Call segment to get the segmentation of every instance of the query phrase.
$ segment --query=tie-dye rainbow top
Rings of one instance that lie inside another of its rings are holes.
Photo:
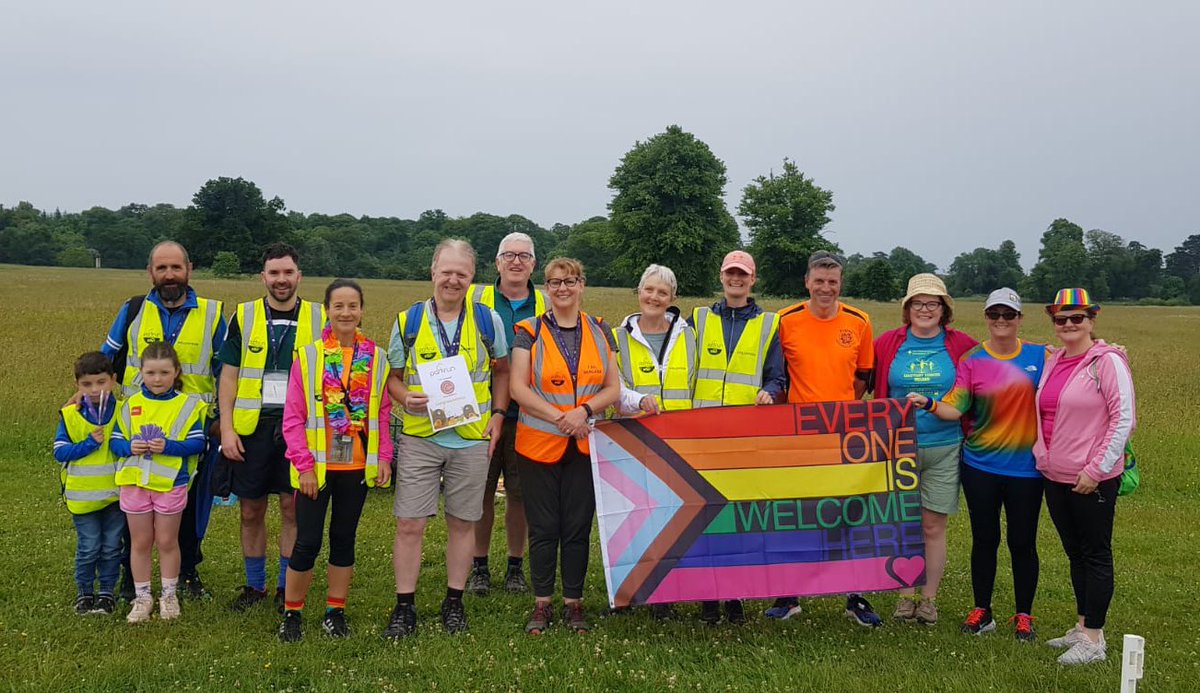
[[[990,351],[985,344],[980,344],[963,355],[958,363],[955,384],[941,401],[955,408],[970,418],[969,430],[964,444],[963,461],[975,468],[999,475],[1032,478],[1039,477],[1032,451],[1036,441],[1037,413],[1035,405],[1035,392],[1045,361],[1046,349],[1044,345],[1021,342],[1013,355],[999,356]]]

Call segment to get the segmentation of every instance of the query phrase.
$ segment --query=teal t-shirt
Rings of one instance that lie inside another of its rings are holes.
[[[955,365],[946,348],[944,331],[931,338],[916,337],[910,331],[893,360],[888,375],[888,390],[897,397],[902,397],[910,392],[917,393],[938,402],[954,386],[956,372]],[[918,448],[927,448],[955,444],[961,441],[962,431],[958,421],[943,421],[927,411],[919,410],[917,414]]]

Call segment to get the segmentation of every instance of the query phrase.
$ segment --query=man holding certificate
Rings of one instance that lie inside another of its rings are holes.
[[[448,238],[436,246],[431,267],[434,296],[399,313],[390,338],[389,359],[393,366],[388,383],[389,394],[403,408],[403,430],[398,440],[394,512],[397,522],[393,554],[397,600],[384,636],[395,639],[416,633],[415,593],[420,568],[423,534],[429,518],[437,514],[439,489],[445,489],[447,593],[441,607],[442,624],[448,633],[462,632],[468,627],[462,599],[474,551],[474,524],[482,516],[482,502],[492,450],[499,438],[508,402],[508,339],[499,315],[485,305],[467,300],[475,270],[475,252],[467,241]]]

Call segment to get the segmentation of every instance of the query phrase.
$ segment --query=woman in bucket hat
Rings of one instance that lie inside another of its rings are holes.
[[[1114,586],[1111,540],[1117,493],[1124,468],[1124,449],[1135,425],[1135,396],[1130,370],[1124,351],[1094,337],[1095,320],[1100,308],[1083,288],[1061,289],[1047,309],[1062,348],[1049,356],[1037,391],[1038,429],[1034,453],[1039,471],[1043,473],[1047,506],[1068,557],[1077,610],[1077,623],[1062,637],[1047,641],[1050,646],[1070,648],[1057,660],[1063,664],[1082,664],[1105,660],[1107,652],[1103,629]]]
[[[907,292],[901,301],[903,326],[880,335],[875,342],[875,398],[902,397],[909,393],[916,393],[934,401],[941,399],[954,385],[958,359],[978,343],[969,335],[948,327],[953,318],[954,303],[941,279],[930,273],[921,273],[909,279]],[[927,410],[917,412],[918,466],[926,567],[926,580],[920,599],[913,588],[903,589],[893,617],[933,626],[938,620],[936,598],[946,563],[946,529],[949,515],[957,513],[962,429],[957,421],[944,421]]]
[[[1036,386],[1043,371],[1047,350],[1044,345],[1025,342],[1018,337],[1022,319],[1022,302],[1016,291],[1006,287],[993,291],[985,301],[984,315],[989,333],[987,340],[966,353],[957,364],[955,386],[937,403],[918,393],[909,396],[918,407],[930,409],[937,418],[948,421],[968,417],[960,478],[969,511],[972,532],[971,571],[974,606],[961,626],[962,632],[978,636],[996,629],[992,607],[1001,531],[1001,508],[1005,515],[1005,533],[1012,563],[1015,615],[1008,620],[1014,624],[1014,636],[1022,642],[1036,639],[1031,613],[1039,576],[1039,562],[1036,545],[1037,528],[1043,497],[1043,478],[1036,468],[1033,449],[1037,436]]]

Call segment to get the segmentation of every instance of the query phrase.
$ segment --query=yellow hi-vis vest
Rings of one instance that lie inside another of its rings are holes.
[[[156,424],[162,429],[167,440],[182,442],[196,422],[205,415],[208,405],[195,395],[178,394],[170,400],[153,400],[140,392],[125,400],[119,412],[121,429],[128,441],[139,432],[143,424]],[[135,486],[158,492],[168,492],[174,487],[176,478],[186,462],[183,457],[160,454],[153,454],[148,457],[144,455],[132,455],[118,460],[115,480],[118,486]],[[195,475],[196,465],[191,465],[190,470],[191,478]]]
[[[233,410],[233,424],[235,432],[241,435],[251,435],[257,426],[262,406],[263,379],[265,375],[268,353],[271,349],[264,298],[249,302],[240,304],[236,307],[236,316],[242,337],[240,365],[238,371],[237,392]],[[294,345],[305,345],[320,339],[326,316],[323,305],[300,299],[297,313]],[[280,362],[279,355],[274,355],[276,362]],[[287,362],[290,368],[291,357]]]
[[[60,474],[64,497],[68,510],[73,514],[82,515],[100,510],[118,500],[119,492],[115,479],[116,469],[116,459],[108,447],[111,433],[117,419],[115,415],[103,427],[104,439],[99,448],[83,458],[71,462],[64,466]],[[97,425],[87,421],[75,405],[68,405],[61,410],[66,430],[72,441],[78,443],[89,437]]]
[[[222,301],[197,297],[197,308],[189,311],[184,323],[173,345],[181,363],[182,369],[182,393],[195,395],[208,405],[214,401],[215,381],[211,369],[213,350],[212,344],[223,309]],[[146,299],[135,317],[130,321],[126,336],[128,355],[122,382],[122,394],[127,398],[139,392],[142,384],[140,355],[145,345],[164,339],[164,329],[157,305]]]
[[[731,354],[726,354],[721,316],[706,307],[697,307],[693,313],[693,323],[696,329],[696,338],[699,355],[696,384],[693,403],[695,408],[753,404],[758,391],[762,389],[762,373],[768,347],[778,328],[778,314],[765,311],[747,322]]]
[[[323,400],[323,385],[325,348],[323,342],[319,341],[297,349],[295,356],[299,366],[306,403],[307,415],[305,426],[307,445],[315,460],[314,470],[319,488],[324,488],[328,461],[327,448],[326,415]],[[388,374],[388,362],[386,353],[377,346],[370,362],[371,386],[364,424],[367,436],[365,448],[365,482],[368,487],[374,487],[378,471],[380,431],[378,425],[382,398],[387,396],[386,381]],[[293,488],[300,488],[300,475],[294,465],[290,465],[290,479]]]
[[[458,353],[463,356],[469,368],[480,420],[453,428],[464,440],[483,440],[486,427],[491,416],[491,355],[476,321],[476,312],[474,303],[467,302],[462,313],[462,326]],[[416,365],[444,358],[441,341],[434,333],[429,321],[438,319],[431,301],[426,301],[420,314],[420,324],[417,330],[415,342],[408,348],[404,365],[405,384],[410,391],[424,393]],[[417,437],[430,437],[435,432],[427,413],[413,414],[404,408],[402,418],[403,434]],[[412,329],[406,325],[411,310],[407,309],[397,315],[397,329],[402,336]]]
[[[691,409],[696,370],[696,334],[690,326],[685,325],[665,356],[665,362],[660,369],[656,356],[645,343],[634,338],[629,329],[623,325],[613,330],[619,350],[618,361],[622,375],[628,387],[642,395],[653,395],[661,409],[666,411]],[[669,343],[673,332],[666,335]]]
[[[471,286],[469,294],[469,301],[474,302],[481,303],[490,308],[495,309],[496,297],[497,289],[495,284],[475,284]],[[534,316],[543,314],[546,309],[546,297],[542,291],[537,289],[533,289],[535,304]],[[512,342],[512,335],[508,335],[508,341]]]

